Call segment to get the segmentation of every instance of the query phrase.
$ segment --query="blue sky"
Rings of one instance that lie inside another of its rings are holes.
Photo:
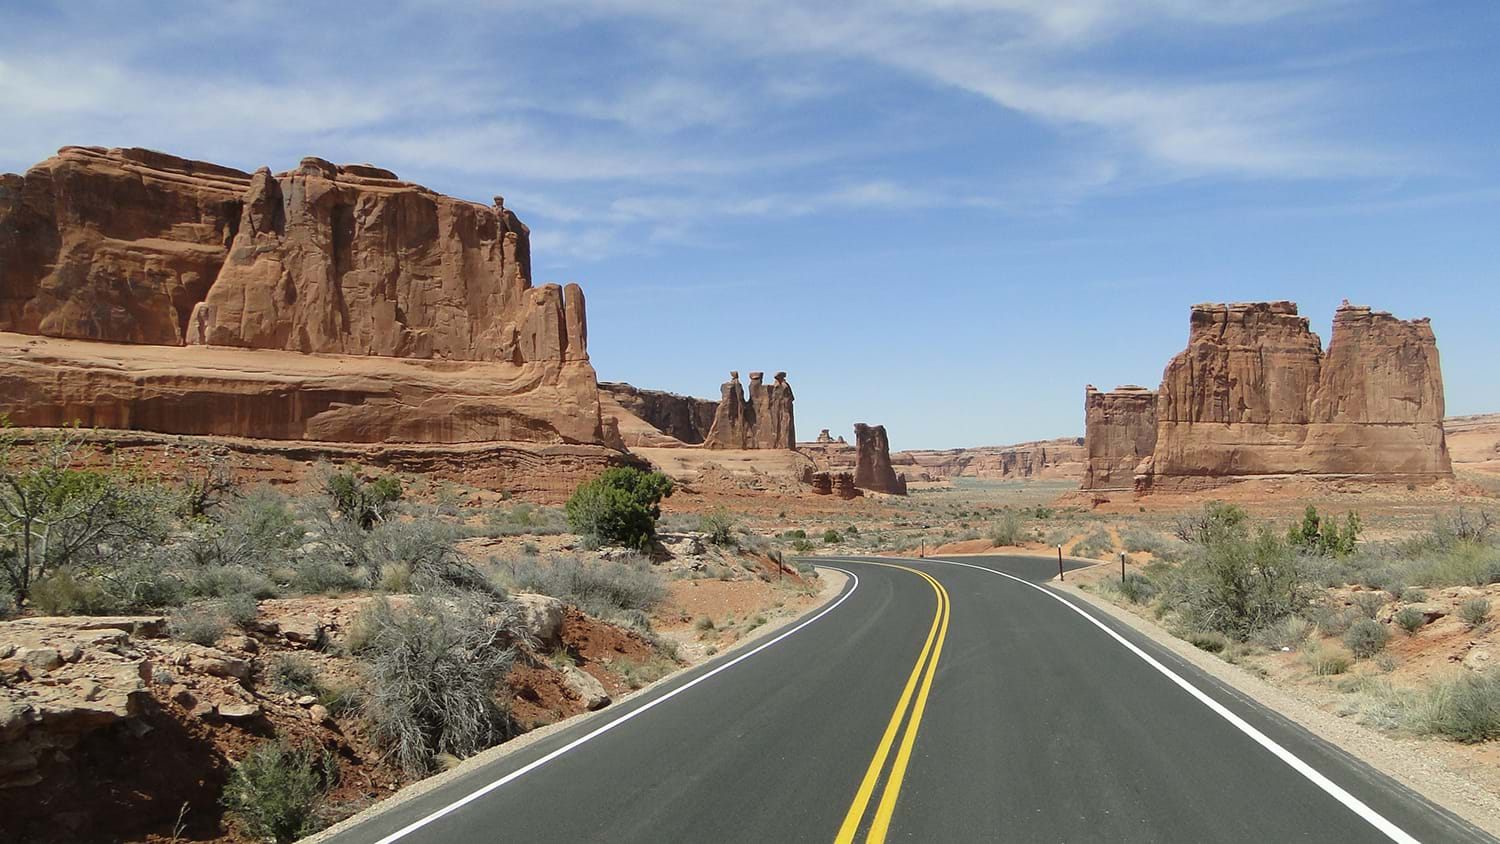
[[[1192,302],[1293,298],[1327,342],[1332,312],[1342,298],[1435,321],[1452,414],[1500,410],[1496,329],[1500,279],[1500,4],[1486,0],[877,0],[873,2],[444,2],[333,5],[70,2],[56,5],[2,0],[0,18],[0,171],[22,171],[63,144],[140,145],[236,166],[290,168],[304,155],[377,164],[445,192],[484,202],[500,193],[531,227],[537,280],[581,282],[589,297],[591,354],[601,378],[711,397],[729,370],[789,370],[804,439],[825,426],[847,434],[855,420],[887,424],[895,448],[965,446],[1081,434],[1084,384],[1157,383],[1166,360],[1184,345]]]

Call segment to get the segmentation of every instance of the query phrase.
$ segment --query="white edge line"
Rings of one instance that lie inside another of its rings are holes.
[[[1055,592],[1019,577],[974,564],[933,558],[923,558],[914,562],[933,562],[972,568],[1010,579],[1036,590],[1062,604],[1086,619],[1249,737],[1391,839],[1402,844],[1421,844],[1418,840],[1269,737],[1089,613]]]
[[[702,682],[776,644],[815,622],[835,609],[857,590],[860,579],[853,572],[831,566],[824,567],[843,573],[852,578],[852,584],[836,601],[805,621],[750,650],[651,701],[500,778],[378,840],[377,844],[390,844],[480,798],[571,751],[583,744],[625,723]]]

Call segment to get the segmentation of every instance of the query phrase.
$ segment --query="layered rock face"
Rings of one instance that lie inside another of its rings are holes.
[[[703,442],[704,447],[718,449],[796,449],[793,405],[794,397],[784,371],[775,373],[773,385],[765,385],[762,372],[751,372],[748,396],[742,387],[737,371],[732,371],[728,382],[721,385],[721,394],[709,432]]]
[[[1153,455],[1157,440],[1157,393],[1135,386],[1124,386],[1109,392],[1100,392],[1090,385],[1086,392],[1085,474],[1082,483],[1083,489],[1133,489],[1138,466]]]
[[[854,427],[856,438],[856,460],[854,474],[854,484],[861,489],[906,496],[907,490],[905,476],[898,475],[892,466],[886,429],[881,425],[871,426],[857,422]]]
[[[1188,348],[1169,362],[1155,400],[1155,442],[1148,457],[1131,464],[1147,442],[1143,421],[1127,422],[1135,403],[1149,401],[1137,391],[1134,397],[1089,393],[1090,471],[1084,489],[1120,488],[1129,465],[1136,489],[1192,490],[1242,478],[1292,476],[1354,477],[1372,481],[1428,482],[1452,476],[1443,428],[1444,398],[1436,340],[1427,319],[1408,321],[1346,302],[1335,314],[1332,340],[1326,353],[1293,302],[1197,305],[1193,308]]]
[[[367,165],[338,166],[311,157],[290,173],[244,172],[148,151],[69,147],[24,175],[0,177],[0,331],[158,347],[139,356],[117,355],[106,367],[90,366],[88,351],[64,343],[48,350],[67,361],[48,369],[41,356],[0,362],[0,377],[9,387],[0,404],[21,425],[70,421],[104,395],[94,423],[166,432],[352,441],[455,442],[502,438],[544,442],[602,443],[595,374],[588,362],[585,302],[578,286],[531,285],[528,229],[497,199],[493,208],[446,197]],[[443,398],[427,389],[446,365],[470,375],[465,387]],[[370,367],[360,362],[373,356],[432,362],[424,367]],[[245,366],[210,349],[190,346],[263,350]]]
[[[893,465],[912,465],[916,476],[929,481],[940,481],[960,477],[1000,480],[1018,479],[1081,478],[1086,460],[1085,441],[1080,436],[1002,446],[990,446],[959,449],[902,451],[891,454]]]
[[[718,406],[717,402],[662,391],[639,389],[627,383],[600,382],[600,391],[609,395],[625,409],[661,432],[687,445],[702,444],[707,438],[713,423]]]

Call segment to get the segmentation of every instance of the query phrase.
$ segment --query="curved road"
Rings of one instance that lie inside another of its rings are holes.
[[[329,838],[338,842],[735,842],[972,841],[1065,842],[1494,841],[1486,835],[1268,710],[1243,699],[1157,645],[1040,583],[1056,573],[1055,563],[1037,558],[998,556],[957,560],[815,559],[853,574],[843,593],[827,606],[764,641],[720,656],[636,697],[390,809],[365,815]]]

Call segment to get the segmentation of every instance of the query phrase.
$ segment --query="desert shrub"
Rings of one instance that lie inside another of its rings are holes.
[[[1355,609],[1367,618],[1374,619],[1387,602],[1387,595],[1382,591],[1373,591],[1369,592],[1357,592],[1352,595],[1351,600]]]
[[[579,486],[565,506],[569,526],[575,532],[596,544],[612,544],[641,549],[645,549],[654,536],[656,523],[660,516],[660,500],[672,494],[674,488],[671,479],[662,473],[625,467],[606,469],[599,477]]]
[[[997,520],[990,525],[987,536],[995,547],[1007,547],[1020,545],[1026,538],[1027,531],[1022,520],[1018,514],[1007,509],[1003,511]]]
[[[596,617],[609,618],[632,612],[646,613],[666,597],[665,580],[643,560],[633,564],[618,562],[587,562],[571,557],[556,557],[549,560],[529,558],[512,559],[503,564],[504,573],[516,589],[548,595],[569,603]]]
[[[707,539],[710,543],[723,547],[735,547],[738,543],[734,534],[735,522],[731,514],[721,508],[708,513],[702,514],[699,519],[699,530],[707,535]]]
[[[807,535],[805,529],[794,529],[783,532],[779,536],[780,538],[793,540],[806,539]]]
[[[369,530],[392,513],[402,496],[402,484],[398,478],[391,476],[369,479],[361,477],[356,468],[343,471],[326,471],[322,479],[322,490],[340,517],[364,530]]]
[[[1426,615],[1417,608],[1408,606],[1401,609],[1394,615],[1394,621],[1410,635],[1414,635],[1426,622]]]
[[[1309,604],[1307,587],[1298,568],[1296,556],[1278,536],[1264,529],[1251,538],[1246,525],[1239,521],[1234,528],[1220,526],[1207,529],[1208,543],[1196,546],[1190,556],[1163,578],[1164,603],[1179,613],[1190,628],[1222,632],[1241,641],[1255,632],[1303,610]]]
[[[44,445],[36,459],[21,466],[14,454],[14,434],[0,426],[0,579],[19,603],[29,601],[33,585],[53,572],[70,573],[81,582],[114,568],[119,562],[144,557],[143,550],[160,547],[170,528],[171,495],[127,466],[116,464],[104,469],[80,469],[85,452],[93,450],[84,444],[81,432],[62,432]]]
[[[1319,631],[1326,635],[1333,636],[1342,636],[1357,617],[1357,612],[1340,607],[1326,605],[1315,608],[1312,612],[1312,619]]]
[[[324,689],[320,682],[317,669],[304,657],[291,654],[282,654],[273,658],[267,668],[267,678],[276,689],[301,695],[321,695]]]
[[[1107,530],[1102,527],[1096,527],[1072,547],[1071,555],[1076,557],[1095,558],[1102,554],[1111,552],[1114,547],[1114,542]]]
[[[14,597],[6,586],[0,585],[0,621],[8,620],[14,616],[18,611],[18,607]]]
[[[1187,641],[1202,650],[1212,653],[1218,653],[1222,651],[1229,645],[1230,641],[1224,634],[1214,631],[1206,631],[1194,630],[1188,632],[1185,637]]]
[[[336,760],[332,754],[315,747],[294,747],[279,741],[265,741],[255,746],[240,763],[234,766],[224,790],[222,800],[231,816],[249,837],[259,840],[294,841],[319,830],[318,813],[329,790],[337,783],[338,769]]]
[[[792,548],[796,553],[803,554],[809,553],[817,547],[811,540],[803,538],[798,538],[792,542]]]
[[[1129,603],[1140,604],[1148,602],[1158,592],[1155,585],[1147,576],[1132,572],[1127,574],[1119,586],[1119,592]]]
[[[1477,743],[1500,738],[1500,678],[1493,672],[1475,674],[1464,672],[1431,687],[1413,703],[1410,718],[1418,732],[1440,736],[1463,743]]]
[[[1385,626],[1370,618],[1361,618],[1350,625],[1343,635],[1343,642],[1356,659],[1368,659],[1383,650],[1390,637],[1390,632]]]
[[[700,616],[694,623],[694,629],[703,632],[711,631],[716,628],[715,623],[711,617],[707,616]]]
[[[479,605],[468,601],[451,602],[422,598],[398,610],[380,598],[362,613],[368,637],[360,651],[369,659],[367,693],[362,709],[377,739],[406,771],[417,776],[431,771],[438,753],[465,759],[505,738],[506,718],[495,697],[496,686],[513,662],[511,618],[498,618]]]
[[[614,664],[614,668],[619,671],[625,684],[632,690],[640,689],[671,673],[677,666],[671,659],[662,656],[651,656],[644,660],[619,659]]]
[[[1403,590],[1400,595],[1400,600],[1407,603],[1424,603],[1428,600],[1428,596],[1426,592],[1420,589],[1412,587],[1408,587]]]
[[[1259,640],[1266,646],[1275,650],[1288,649],[1295,650],[1301,648],[1311,635],[1314,629],[1314,624],[1298,615],[1290,615],[1264,628],[1258,635]]]
[[[211,646],[223,636],[229,623],[222,605],[218,602],[200,601],[181,607],[168,618],[168,634],[174,638],[207,646]]]
[[[239,567],[264,572],[284,563],[291,553],[303,540],[305,531],[282,494],[267,487],[258,487],[240,498],[226,503],[215,510],[215,518],[198,522],[191,539],[181,547],[192,564],[198,567]]]
[[[1178,518],[1175,533],[1182,541],[1202,545],[1208,545],[1227,538],[1242,537],[1249,534],[1249,517],[1247,512],[1238,506],[1218,501],[1211,501],[1206,503],[1202,511]]]
[[[1336,652],[1326,650],[1320,647],[1309,647],[1303,651],[1299,658],[1300,662],[1308,668],[1316,676],[1329,676],[1343,674],[1350,667],[1350,661],[1348,657]]]
[[[565,512],[558,508],[537,506],[524,502],[520,502],[509,508],[497,508],[491,511],[488,517],[485,532],[491,536],[536,535],[552,535],[564,533],[567,528],[567,518]]]
[[[1288,528],[1288,542],[1292,547],[1318,555],[1336,557],[1345,557],[1354,552],[1362,525],[1357,514],[1351,511],[1347,514],[1342,527],[1333,519],[1325,519],[1318,514],[1315,506],[1308,505],[1301,522]]]
[[[1146,552],[1158,557],[1170,554],[1169,550],[1170,546],[1167,539],[1155,531],[1139,526],[1130,526],[1120,531],[1121,541],[1125,550],[1132,553]]]
[[[236,565],[216,565],[188,572],[186,579],[186,586],[189,593],[196,597],[221,598],[233,595],[246,595],[256,599],[275,598],[279,591],[274,581],[266,574],[258,570]]]
[[[362,570],[348,566],[335,559],[319,555],[307,555],[293,564],[291,570],[290,587],[296,592],[309,595],[346,593],[366,588],[369,578]]]
[[[1482,597],[1472,597],[1462,602],[1458,607],[1457,614],[1462,621],[1472,627],[1476,627],[1484,623],[1488,618],[1491,607],[1489,600]]]
[[[824,531],[822,537],[822,541],[826,544],[836,544],[842,542],[843,538],[837,530],[831,528]]]
[[[366,555],[370,568],[383,581],[389,579],[403,581],[405,590],[421,593],[471,592],[503,600],[504,594],[457,549],[458,529],[435,519],[418,519],[410,521],[389,520],[378,525],[367,534],[369,549]]]

